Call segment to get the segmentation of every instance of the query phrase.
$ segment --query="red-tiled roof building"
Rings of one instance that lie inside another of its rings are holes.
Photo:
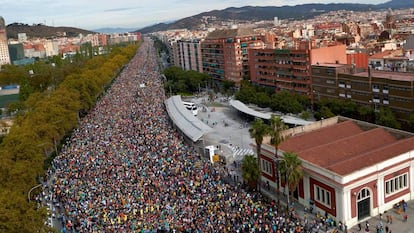
[[[304,176],[293,196],[300,202],[306,206],[314,202],[314,208],[322,214],[326,212],[337,220],[352,226],[368,217],[376,215],[392,208],[394,204],[403,200],[410,200],[413,193],[413,189],[414,149],[414,134],[398,130],[383,127],[342,117],[334,117],[307,125],[290,129],[284,132],[292,136],[278,146],[278,157],[283,156],[283,152],[295,152],[302,161]],[[263,142],[260,158],[263,182],[268,182],[271,187],[275,189],[284,187],[284,183],[278,179],[275,167],[276,160],[273,146]]]

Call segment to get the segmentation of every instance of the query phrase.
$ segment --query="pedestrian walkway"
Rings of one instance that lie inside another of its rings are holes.
[[[207,137],[213,143],[215,138],[219,144],[220,140],[231,149],[222,150],[226,156],[232,180],[230,179],[235,186],[243,182],[240,168],[234,166],[233,162],[236,161],[240,162],[245,152],[243,149],[246,145],[247,139],[251,140],[251,139],[248,133],[248,127],[239,127],[243,122],[245,120],[239,118],[238,114],[234,113],[236,111],[228,107],[223,107],[221,108],[216,108],[215,112],[210,113],[210,119],[220,122],[226,121],[229,130],[215,130],[215,132]],[[407,215],[408,219],[406,223],[403,220],[404,215],[400,215],[393,209],[389,210],[383,214],[384,219],[388,215],[393,217],[393,223],[387,224],[386,220],[382,220],[383,232],[386,232],[385,229],[388,224],[389,231],[396,233],[407,233],[414,232],[414,221],[409,220],[414,218],[414,202],[410,201],[408,202]],[[361,220],[361,231],[358,230],[358,225],[347,228],[347,232],[365,232],[365,224],[367,220],[369,224],[369,232],[377,232],[377,228],[380,219],[380,215]],[[273,200],[277,201],[286,206],[287,202],[287,198],[285,194],[277,193],[276,190],[266,189],[266,185],[262,185],[261,193],[265,196]],[[311,213],[301,204],[293,200],[293,207],[302,220],[305,216],[311,221],[316,221],[320,223],[320,219],[316,218],[315,213]],[[345,232],[345,224],[342,229],[343,230],[337,228],[339,226],[326,228],[326,225],[319,226],[320,232]],[[209,112],[200,114],[201,117],[207,118]],[[227,134],[225,133],[230,131],[233,133]],[[250,141],[249,143],[254,143]]]
[[[407,204],[406,212],[401,211],[401,213],[398,213],[398,209],[391,209],[381,214],[360,222],[361,230],[359,229],[358,225],[352,227],[348,232],[354,232],[352,233],[361,232],[366,232],[366,224],[368,221],[368,226],[369,232],[380,232],[382,231],[377,231],[377,227],[379,228],[383,228],[383,232],[386,233],[386,228],[388,228],[388,232],[397,233],[414,233],[414,221],[410,220],[414,217],[414,201],[408,201]],[[408,217],[407,221],[404,221],[405,214]]]

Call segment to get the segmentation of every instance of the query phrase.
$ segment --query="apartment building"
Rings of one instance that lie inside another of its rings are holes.
[[[1,66],[5,64],[10,64],[10,58],[8,44],[7,36],[6,31],[6,27],[4,18],[0,16],[0,68],[1,70]]]
[[[338,64],[321,64],[312,66],[314,102],[324,98],[337,99],[348,99],[360,105],[372,106],[376,110],[382,107],[389,107],[400,121],[408,121],[410,115],[414,113],[414,76],[409,73],[381,71],[370,69],[361,72],[354,70],[354,68],[348,65]]]
[[[249,55],[250,59],[249,63],[251,68],[250,71],[250,78],[252,83],[273,88],[278,92],[285,90],[297,94],[306,96],[310,99],[312,99],[312,89],[311,91],[312,78],[311,65],[317,63],[329,62],[334,63],[346,63],[346,47],[344,44],[322,47],[318,47],[310,41],[302,41],[297,43],[293,48],[285,49],[253,49],[249,51]]]
[[[178,67],[180,67],[184,70],[193,70],[202,73],[203,71],[201,55],[200,39],[190,39],[188,40],[178,40],[176,43],[176,48],[175,50],[177,54],[176,58],[174,60],[174,65]]]
[[[206,38],[201,43],[201,48],[203,72],[209,74],[213,81],[216,82],[227,80],[235,82],[237,87],[239,85],[241,80],[249,76],[249,67],[248,58],[249,54],[248,51],[252,49],[264,48],[264,43],[259,35],[255,35],[252,29],[244,28],[234,29],[216,30],[208,34]]]
[[[312,92],[313,94],[312,103],[318,102],[322,99],[339,99],[339,81],[338,79],[339,73],[350,73],[353,65],[348,65],[332,63],[320,63],[312,66]],[[351,98],[351,93],[343,93],[345,98]]]
[[[46,54],[46,57],[56,56],[59,55],[59,41],[57,40],[46,40],[43,42]]]
[[[383,52],[377,53],[369,57],[368,60],[370,67],[375,69],[378,70],[393,71],[400,72],[406,72],[409,61],[409,58],[405,56],[402,49],[398,49],[394,50],[384,50]]]

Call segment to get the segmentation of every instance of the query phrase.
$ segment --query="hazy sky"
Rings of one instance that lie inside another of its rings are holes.
[[[349,3],[367,3],[376,4],[386,2],[388,0],[367,0],[365,1],[357,0],[252,0],[0,0],[0,14],[5,20],[7,25],[15,22],[29,24],[36,24],[41,23],[50,26],[68,26],[91,30],[106,27],[124,27],[137,29],[157,23],[174,20],[197,14],[202,12],[230,7],[253,6],[272,6],[295,5],[309,3],[330,3],[334,2]]]

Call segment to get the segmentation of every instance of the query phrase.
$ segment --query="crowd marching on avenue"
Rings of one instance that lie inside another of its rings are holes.
[[[213,166],[190,146],[185,144],[182,138],[171,125],[164,105],[165,95],[162,81],[158,70],[157,53],[152,41],[146,37],[135,56],[119,75],[112,85],[87,115],[81,119],[80,124],[54,161],[50,174],[53,174],[53,199],[60,203],[59,208],[64,232],[309,232],[318,227],[319,223],[298,217],[294,210],[286,211],[282,206],[222,181],[226,171]]]

